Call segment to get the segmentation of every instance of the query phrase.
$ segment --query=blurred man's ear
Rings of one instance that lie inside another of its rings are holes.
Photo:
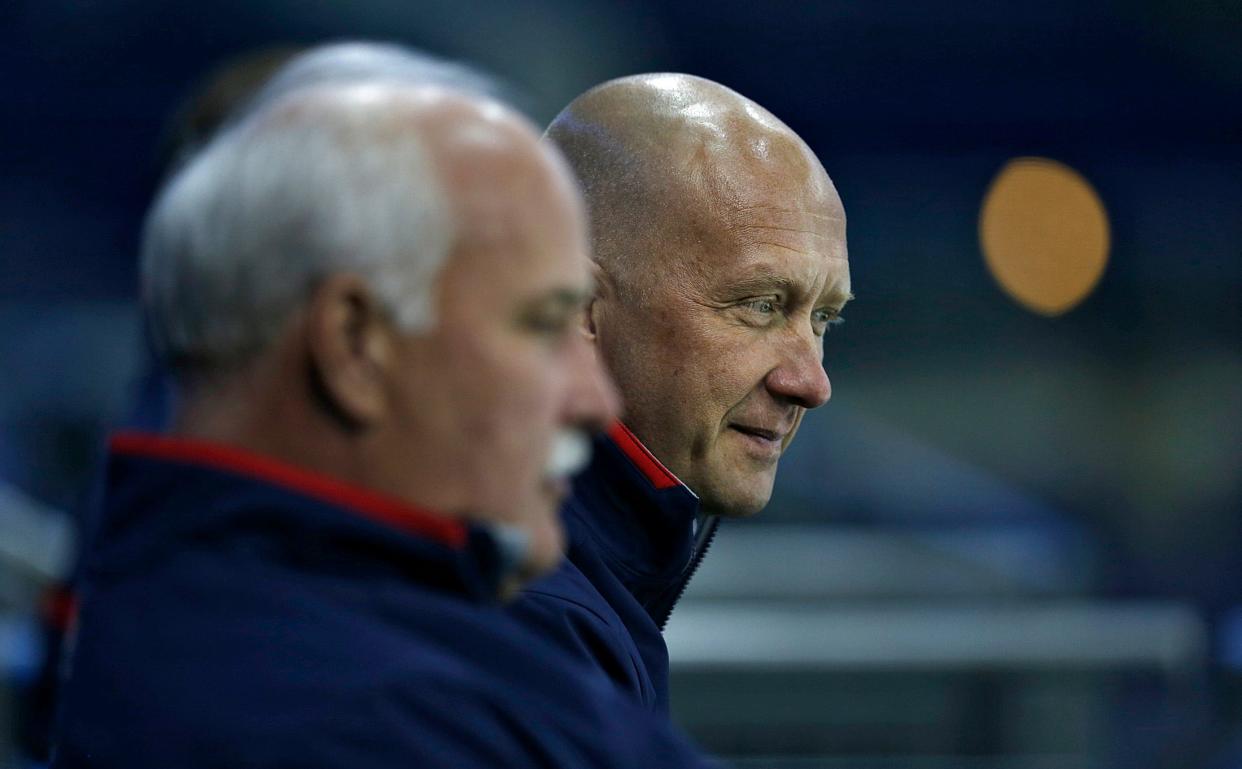
[[[588,302],[584,310],[582,328],[585,336],[589,341],[594,342],[596,338],[596,320],[595,315],[597,303],[596,297],[593,296]]]
[[[598,262],[592,261],[591,266],[593,285],[593,291],[591,299],[587,303],[583,317],[583,330],[586,336],[591,342],[595,342],[597,335],[597,327],[598,313],[601,306],[599,301],[612,293],[612,287],[610,279]]]
[[[388,409],[386,381],[393,358],[391,322],[379,301],[361,277],[339,273],[324,280],[316,289],[307,306],[307,331],[313,388],[321,398],[325,407],[351,427],[364,428],[382,420]]]

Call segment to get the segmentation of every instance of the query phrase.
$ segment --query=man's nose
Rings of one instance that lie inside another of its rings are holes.
[[[808,409],[816,408],[827,402],[831,396],[831,383],[822,364],[822,350],[820,337],[800,335],[788,339],[779,364],[768,373],[765,384],[770,393],[777,398]]]
[[[571,371],[566,406],[565,422],[570,426],[593,431],[600,431],[605,429],[620,417],[621,405],[619,396],[610,376],[601,362],[593,344],[583,336],[575,336],[570,362]]]

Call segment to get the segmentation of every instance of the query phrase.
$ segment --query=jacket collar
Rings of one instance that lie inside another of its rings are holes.
[[[512,550],[516,539],[487,527],[423,510],[390,497],[268,457],[223,444],[126,431],[111,438],[103,527],[91,561],[93,572],[126,571],[130,565],[174,552],[179,541],[253,537],[302,558],[328,557],[339,563],[350,563],[344,551],[361,556],[356,565],[360,569],[399,571],[406,576],[480,600],[496,599],[502,582],[520,560]]]
[[[649,591],[661,592],[684,570],[692,556],[699,503],[697,496],[655,457],[628,428],[618,421],[603,435],[596,437],[591,466],[574,480],[574,498],[566,510],[576,524],[587,531],[611,569],[642,602]]]

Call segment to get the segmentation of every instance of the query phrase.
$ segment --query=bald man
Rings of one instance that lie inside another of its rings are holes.
[[[653,711],[668,710],[668,656],[661,632],[714,535],[717,518],[750,516],[763,508],[771,495],[778,463],[806,413],[828,401],[831,387],[822,365],[823,338],[851,296],[843,206],[832,182],[806,143],[764,108],[720,84],[687,75],[651,74],[610,81],[580,96],[555,119],[545,137],[563,151],[587,196],[597,290],[586,315],[586,334],[619,387],[625,416],[597,441],[593,462],[573,483],[573,496],[565,508],[569,559],[555,574],[531,586],[513,609],[525,622],[604,673]]]

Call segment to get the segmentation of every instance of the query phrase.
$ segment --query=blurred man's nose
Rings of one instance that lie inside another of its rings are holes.
[[[765,385],[771,394],[778,399],[809,409],[815,408],[827,402],[831,396],[831,383],[822,364],[821,338],[804,334],[788,340],[786,349],[782,351],[782,358],[779,364],[769,372],[765,380]]]
[[[621,405],[619,396],[610,376],[599,359],[594,346],[584,336],[573,339],[573,353],[570,360],[571,370],[567,405],[566,422],[572,426],[594,431],[603,430],[620,418]]]

